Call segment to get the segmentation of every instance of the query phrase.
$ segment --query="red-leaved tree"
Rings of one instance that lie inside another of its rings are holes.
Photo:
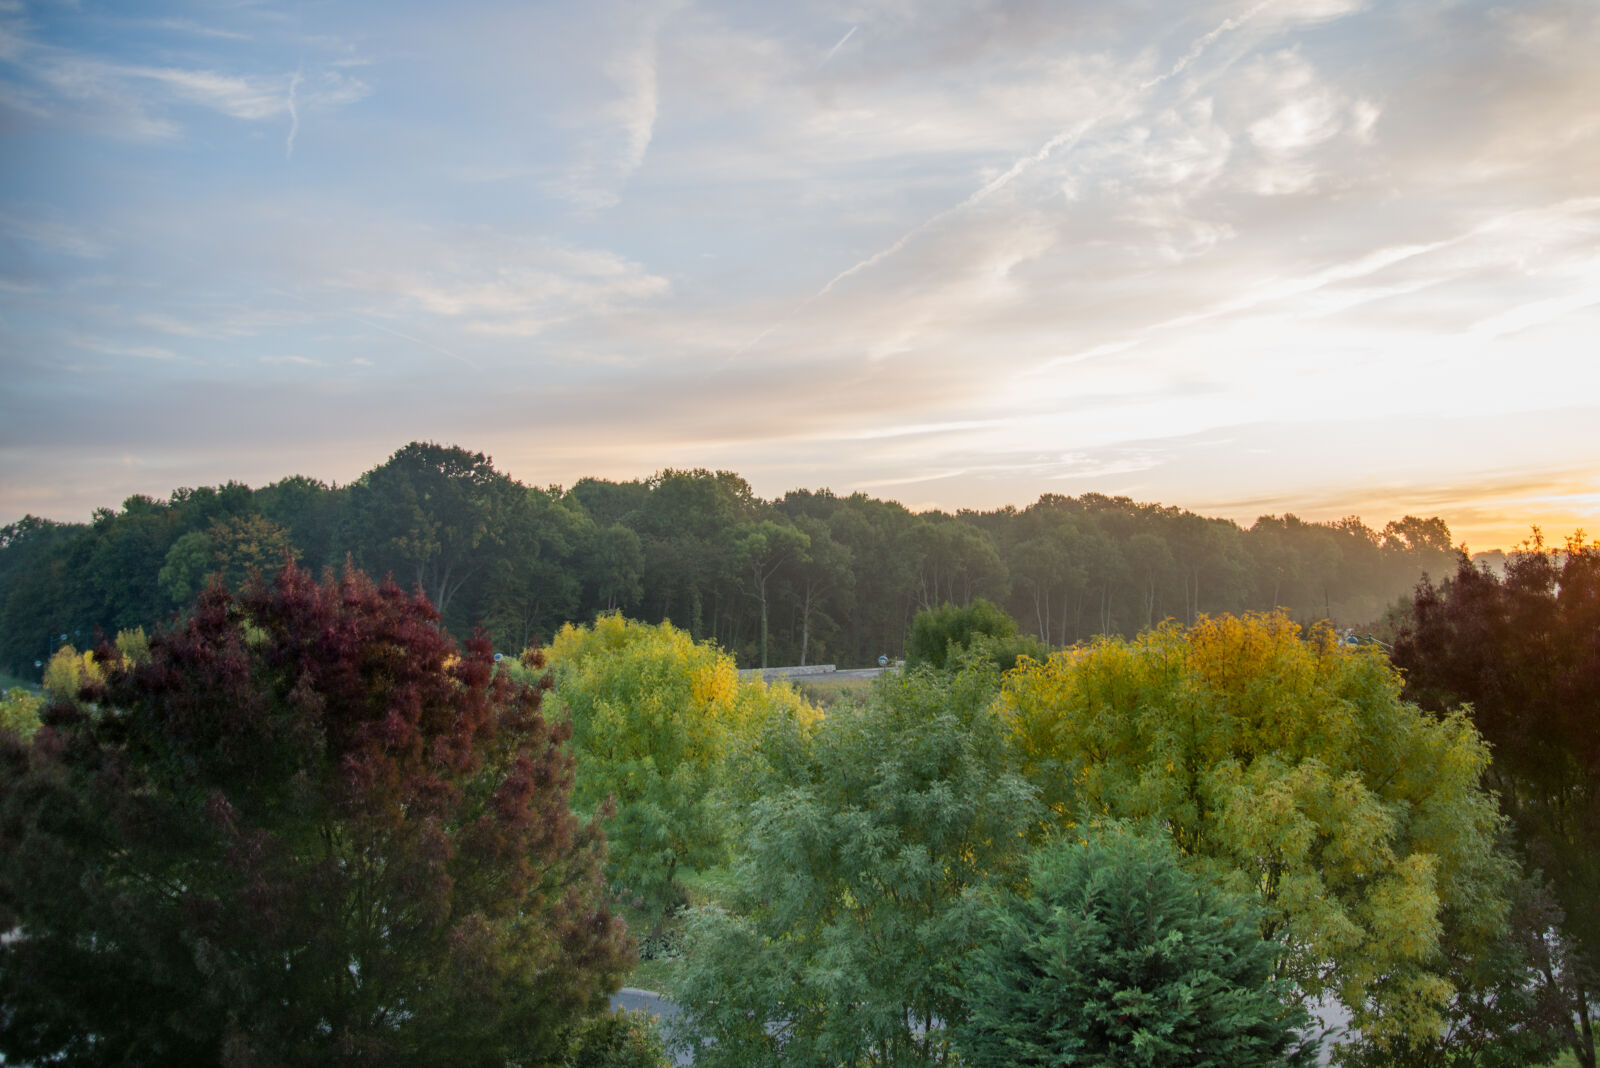
[[[1514,829],[1525,858],[1549,880],[1564,914],[1565,950],[1570,952],[1562,969],[1578,1028],[1570,1037],[1581,1064],[1594,1068],[1592,1010],[1600,966],[1600,739],[1600,544],[1585,545],[1576,536],[1563,551],[1547,551],[1538,535],[1510,557],[1503,576],[1462,559],[1455,574],[1437,586],[1421,583],[1395,642],[1393,660],[1406,674],[1406,696],[1434,710],[1470,702],[1474,723],[1494,749],[1489,778]]]
[[[179,627],[152,640],[144,664],[106,659],[107,683],[49,710],[30,748],[0,737],[0,931],[0,1053],[12,1061],[76,1065],[341,1063],[490,1065],[559,1063],[567,1029],[603,1003],[630,963],[625,933],[602,903],[603,837],[569,813],[573,769],[565,725],[542,718],[539,690],[494,672],[491,649],[481,637],[456,647],[427,601],[353,572],[320,583],[291,564],[270,586],[258,581],[237,597],[214,584]]]

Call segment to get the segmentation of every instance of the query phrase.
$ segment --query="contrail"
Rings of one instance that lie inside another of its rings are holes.
[[[290,81],[287,99],[287,108],[291,118],[291,125],[287,136],[285,148],[285,160],[291,160],[299,123],[296,105],[296,90],[302,79],[302,69],[297,69]]]
[[[958,204],[937,213],[911,229],[890,245],[837,274],[819,290],[734,352],[733,357],[742,355],[813,302],[827,295],[842,281],[881,262],[900,251],[914,238],[950,216],[978,204],[1007,185],[1028,169],[1045,160],[1063,146],[1072,147],[1087,132],[1111,114],[1108,110],[1052,137],[1032,153],[1020,157],[1003,173],[986,183]],[[1180,74],[1216,40],[1244,23],[1275,1],[1262,0],[1242,16],[1228,18],[1195,41],[1183,56],[1166,72],[1140,84],[1139,91],[1144,92]],[[853,26],[825,57],[824,63],[855,33]]]
[[[853,25],[843,36],[826,54],[818,65],[819,69],[833,58],[833,57],[851,37],[856,31],[857,27]]]

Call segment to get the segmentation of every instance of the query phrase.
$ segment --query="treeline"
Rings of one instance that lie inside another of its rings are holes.
[[[27,517],[0,530],[0,667],[27,677],[64,640],[81,648],[95,634],[154,624],[181,608],[217,573],[233,588],[255,567],[271,573],[289,556],[313,570],[345,562],[424,590],[455,634],[484,623],[498,647],[512,651],[551,637],[561,624],[613,609],[648,622],[668,621],[734,652],[741,664],[834,662],[852,666],[902,652],[911,619],[919,609],[988,598],[1049,645],[1065,645],[1105,633],[1129,636],[1168,617],[1188,624],[1200,615],[1283,607],[1296,620],[1330,619],[1349,626],[1373,622],[1424,573],[1447,574],[1455,563],[1445,522],[1407,517],[1376,530],[1355,518],[1312,524],[1290,515],[1262,517],[1250,527],[1122,497],[1045,495],[1025,509],[914,513],[895,502],[800,489],[766,502],[735,473],[669,470],[626,483],[585,478],[569,488],[525,486],[495,469],[487,455],[429,443],[411,443],[346,487],[295,476],[256,490],[238,483],[177,490],[165,502],[138,495],[80,525]]]

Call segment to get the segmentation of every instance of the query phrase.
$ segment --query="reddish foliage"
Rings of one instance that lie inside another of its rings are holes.
[[[1407,696],[1433,710],[1470,702],[1475,723],[1494,749],[1490,777],[1527,859],[1550,879],[1565,917],[1563,928],[1575,952],[1567,975],[1576,1005],[1586,1006],[1600,972],[1600,911],[1593,905],[1600,888],[1600,544],[1583,545],[1579,535],[1561,552],[1548,552],[1538,538],[1510,557],[1503,578],[1462,558],[1456,574],[1436,587],[1424,581],[1416,591],[1411,616],[1396,639],[1392,658],[1405,671]],[[1585,1064],[1594,1064],[1584,1039],[1573,1039]]]
[[[96,710],[64,705],[51,710],[31,752],[8,750],[0,794],[0,912],[20,917],[29,936],[0,948],[0,1051],[11,1057],[95,1064],[111,1044],[134,1061],[210,1060],[268,1063],[360,1054],[391,1063],[501,1063],[547,1052],[571,1018],[597,1004],[624,972],[628,951],[618,922],[602,906],[603,841],[596,827],[578,824],[567,806],[574,771],[565,724],[544,721],[540,690],[495,673],[490,645],[480,634],[458,650],[427,601],[352,571],[321,582],[290,565],[270,585],[257,582],[236,597],[213,585],[178,628],[152,640],[148,663],[110,671]]]

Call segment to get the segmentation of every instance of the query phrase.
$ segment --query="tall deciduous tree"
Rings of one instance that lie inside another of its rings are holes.
[[[603,839],[567,807],[573,769],[564,726],[542,718],[538,690],[494,673],[488,642],[474,638],[463,651],[441,631],[427,602],[353,572],[321,586],[291,566],[270,587],[257,583],[239,597],[213,585],[178,630],[152,638],[146,662],[105,655],[106,682],[48,710],[29,750],[0,734],[0,922],[14,933],[0,943],[0,1053],[14,1061],[72,1065],[329,1063],[544,1065],[558,1061],[563,1034],[579,1015],[601,1006],[629,963],[623,932],[602,904]]]
[[[738,525],[732,532],[733,551],[750,583],[750,593],[758,602],[760,614],[760,667],[768,667],[769,585],[785,564],[805,553],[810,544],[810,538],[790,523],[767,520]]]
[[[508,511],[525,490],[494,469],[488,456],[434,443],[411,442],[350,487],[344,532],[345,545],[361,565],[375,573],[392,573],[397,580],[420,588],[445,617],[455,596],[468,581],[502,555],[505,546]]]
[[[1291,621],[1280,615],[1203,619],[1190,629],[1163,625],[1134,641],[1106,640],[1087,650],[1061,653],[1007,675],[1003,698],[1026,769],[1063,824],[1088,811],[1119,819],[1154,820],[1167,827],[1193,869],[1260,901],[1265,935],[1287,938],[1282,972],[1311,996],[1334,995],[1348,1007],[1358,1027],[1373,1041],[1438,1034],[1453,991],[1441,951],[1442,935],[1463,947],[1486,947],[1504,926],[1509,866],[1493,847],[1502,819],[1478,784],[1489,750],[1464,716],[1434,717],[1399,699],[1400,678],[1378,650],[1345,648],[1324,628],[1305,640]]]
[[[1593,1022],[1600,962],[1600,912],[1594,904],[1600,889],[1600,619],[1600,544],[1585,545],[1576,537],[1563,552],[1548,551],[1537,536],[1509,558],[1503,577],[1461,558],[1455,574],[1436,586],[1426,581],[1417,588],[1409,616],[1395,640],[1394,659],[1406,672],[1407,693],[1426,707],[1443,711],[1464,702],[1474,722],[1495,749],[1488,775],[1530,864],[1548,876],[1566,918],[1562,928],[1575,943],[1576,959],[1567,977],[1577,1029],[1570,1037],[1580,1062],[1593,1068]]]
[[[800,618],[799,665],[806,666],[811,648],[814,623],[820,621],[832,628],[837,628],[837,620],[825,611],[824,604],[845,604],[853,592],[852,557],[849,549],[834,539],[828,521],[801,513],[795,520],[795,526],[809,540],[804,552],[791,559],[789,573],[797,613]]]
[[[726,856],[724,828],[713,805],[712,793],[732,752],[755,731],[768,706],[766,688],[741,684],[731,658],[707,643],[699,643],[671,624],[648,625],[607,614],[590,627],[563,627],[550,648],[556,695],[570,716],[579,771],[573,801],[582,811],[601,812],[609,799],[616,807],[607,829],[611,847],[611,877],[642,898],[659,918],[681,899],[677,868],[720,862]]]
[[[988,711],[996,674],[985,667],[961,673],[916,672],[885,677],[864,708],[835,708],[813,728],[776,716],[741,784],[748,803],[739,859],[745,915],[703,911],[696,917],[692,947],[675,994],[685,1013],[680,1033],[691,1046],[712,1039],[694,1058],[707,1066],[786,1065],[910,1066],[953,1063],[947,1026],[961,1014],[958,960],[970,946],[962,899],[965,889],[1001,876],[1017,863],[1025,832],[1039,819],[1034,790],[1007,768],[1002,724]]]

